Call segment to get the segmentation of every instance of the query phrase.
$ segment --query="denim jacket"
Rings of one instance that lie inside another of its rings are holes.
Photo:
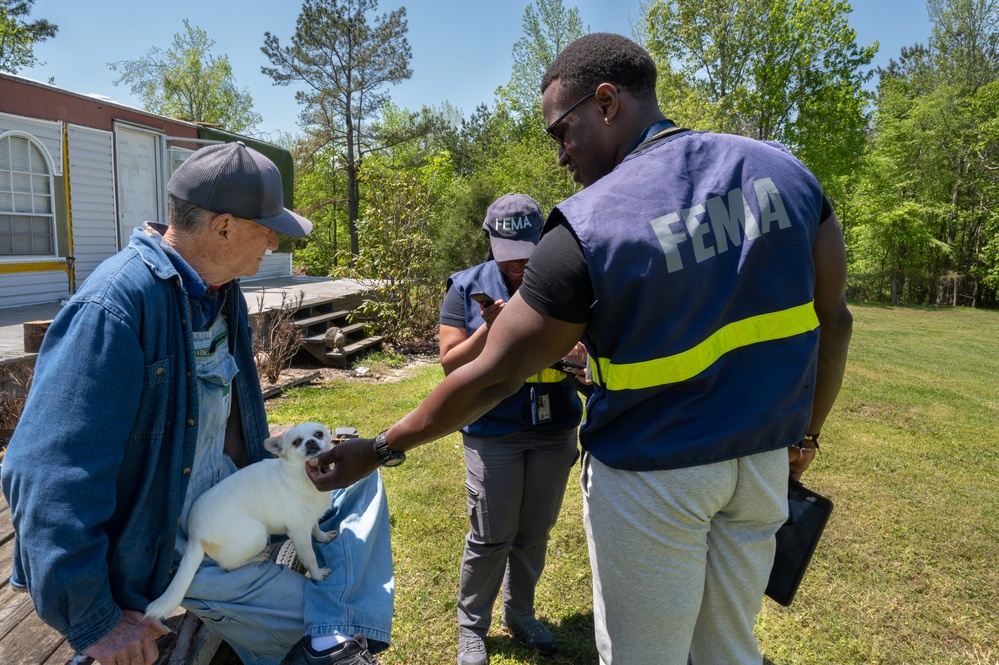
[[[199,414],[190,307],[181,279],[161,247],[152,224],[135,230],[126,248],[100,265],[53,321],[44,338],[24,410],[2,464],[2,488],[9,502],[16,536],[11,585],[28,589],[40,618],[64,635],[78,652],[110,633],[126,608],[140,611],[164,590],[172,574],[176,532],[196,446]],[[242,433],[249,462],[271,456],[261,446],[268,430],[258,377],[254,366],[246,302],[235,281],[222,287],[231,348],[240,370],[233,381]]]

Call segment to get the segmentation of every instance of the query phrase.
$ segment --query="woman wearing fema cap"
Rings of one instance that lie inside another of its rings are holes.
[[[485,665],[488,661],[484,640],[491,623],[493,605],[502,584],[505,588],[502,618],[504,626],[540,653],[553,653],[558,645],[552,633],[535,618],[534,592],[544,566],[549,533],[559,513],[570,468],[577,458],[577,428],[581,415],[581,403],[573,381],[566,372],[550,368],[531,378],[518,391],[462,430],[466,468],[466,485],[471,528],[467,535],[461,567],[458,606],[458,665]],[[482,226],[490,241],[490,260],[450,276],[440,316],[440,360],[446,375],[477,357],[484,347],[490,327],[522,282],[525,268],[541,235],[543,220],[537,201],[523,194],[506,194],[490,205]]]

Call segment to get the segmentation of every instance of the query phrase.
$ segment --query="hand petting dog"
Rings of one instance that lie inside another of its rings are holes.
[[[306,473],[316,488],[322,491],[330,491],[347,487],[364,478],[379,467],[379,458],[375,450],[373,439],[353,438],[348,439],[310,459],[306,466]]]

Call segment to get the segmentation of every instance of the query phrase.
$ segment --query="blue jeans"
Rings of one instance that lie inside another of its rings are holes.
[[[246,665],[277,665],[302,635],[323,636],[337,632],[349,636],[359,632],[367,636],[372,653],[382,650],[389,644],[394,606],[394,580],[391,553],[387,501],[380,473],[376,471],[349,488],[334,491],[331,509],[320,521],[323,530],[337,529],[340,533],[330,544],[313,543],[320,567],[327,566],[333,570],[325,580],[316,582],[271,561],[253,562],[228,572],[220,569],[210,558],[206,558],[188,591],[183,606],[197,615],[224,638]]]

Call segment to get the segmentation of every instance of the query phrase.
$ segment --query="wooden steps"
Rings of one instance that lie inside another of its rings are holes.
[[[320,298],[297,304],[290,302],[286,303],[286,308],[294,310],[292,323],[302,332],[302,343],[301,352],[307,353],[327,366],[346,368],[350,362],[368,351],[381,348],[384,338],[379,335],[368,335],[364,322],[351,322],[353,311],[346,307],[342,299],[332,298]],[[327,340],[327,334],[332,328],[338,328],[343,335],[342,346],[336,345],[333,340]]]

